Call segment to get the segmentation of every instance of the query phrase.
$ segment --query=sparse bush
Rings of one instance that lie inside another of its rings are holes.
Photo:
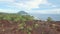
[[[47,22],[49,22],[53,21],[51,17],[48,17]]]
[[[24,30],[24,26],[26,25],[23,21],[23,23],[18,24],[18,29]]]
[[[38,28],[39,27],[39,23],[38,25],[37,23],[33,25],[34,28]]]

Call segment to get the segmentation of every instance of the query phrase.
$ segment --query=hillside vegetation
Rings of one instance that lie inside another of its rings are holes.
[[[20,21],[18,20],[22,21],[33,20],[34,18],[34,17],[27,14],[23,12],[21,14],[17,13],[0,13],[0,20],[5,20],[16,21]],[[21,15],[24,14],[26,15]]]

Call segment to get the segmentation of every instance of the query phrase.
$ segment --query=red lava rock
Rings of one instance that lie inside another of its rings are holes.
[[[60,21],[57,21],[57,22],[52,22],[48,24],[45,24],[45,22],[44,21],[25,21],[26,24],[25,29],[27,26],[31,26],[32,27],[34,23],[38,23],[39,24],[39,27],[38,28],[35,28],[33,27],[32,31],[31,31],[31,34],[60,34]],[[24,30],[18,30],[18,31],[16,31],[18,29],[18,24],[20,24],[21,21],[15,22],[14,21],[0,20],[0,34],[28,34],[27,31]],[[51,25],[51,24],[57,24],[56,27],[52,29],[49,25]],[[4,25],[2,26],[2,24]],[[2,31],[4,29],[4,31]],[[45,25],[44,25],[45,24]]]

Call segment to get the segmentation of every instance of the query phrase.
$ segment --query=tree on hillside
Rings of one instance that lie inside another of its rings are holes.
[[[53,21],[51,17],[48,17],[47,22],[49,22]]]

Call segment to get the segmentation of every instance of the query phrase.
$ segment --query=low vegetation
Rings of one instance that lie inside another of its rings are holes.
[[[33,20],[34,19],[33,16],[28,15],[24,15],[16,14],[0,14],[0,20],[5,20],[16,21],[20,21],[18,20],[22,21]]]

